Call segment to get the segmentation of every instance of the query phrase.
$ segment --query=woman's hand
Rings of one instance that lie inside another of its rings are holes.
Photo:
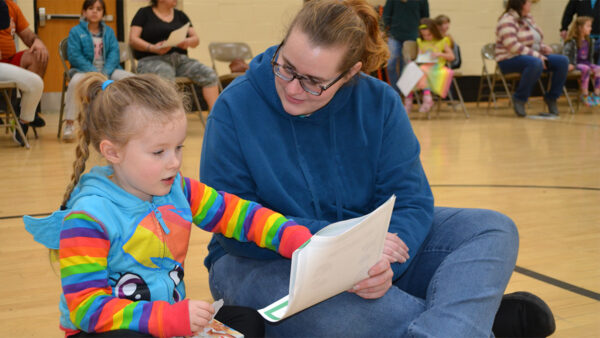
[[[369,277],[361,281],[348,291],[356,294],[365,299],[374,299],[382,297],[389,289],[392,284],[393,272],[391,269],[388,259],[382,257],[369,271]]]
[[[387,233],[386,238],[384,244],[383,257],[387,259],[390,264],[398,262],[405,263],[410,257],[408,253],[409,249],[405,243],[394,233]]]
[[[207,325],[212,318],[214,311],[212,304],[203,301],[189,300],[189,312],[190,328],[192,332],[196,332],[200,330]]]
[[[189,38],[187,38],[182,41],[182,42],[177,45],[178,48],[186,50],[192,46],[191,39]]]
[[[155,44],[151,45],[150,46],[149,51],[156,54],[163,55],[168,52],[171,48],[171,46],[164,46],[165,41],[162,41]]]

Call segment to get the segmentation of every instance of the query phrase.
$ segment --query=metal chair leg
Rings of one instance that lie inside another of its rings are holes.
[[[3,95],[6,103],[8,112],[15,122],[14,126],[16,130],[19,134],[23,141],[26,148],[30,150],[30,146],[25,134],[23,131],[21,126],[19,122],[19,119],[14,110],[12,104],[10,97],[7,92],[7,90],[2,90]]]
[[[461,91],[456,80],[456,78],[453,78],[453,84],[460,102],[462,108],[466,118],[468,118],[470,117],[465,105],[464,102]]]

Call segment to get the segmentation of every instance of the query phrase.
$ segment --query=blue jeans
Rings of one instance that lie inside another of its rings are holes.
[[[396,83],[400,77],[404,65],[402,53],[402,45],[404,41],[395,40],[391,37],[388,37],[388,45],[390,53],[390,57],[388,61],[387,70],[390,83],[395,90],[400,94],[400,91],[396,84]]]
[[[445,208],[436,207],[432,228],[419,251],[413,254],[414,259],[409,267],[382,298],[371,300],[364,299],[352,293],[344,292],[275,324],[267,324],[266,336],[291,337],[330,337],[334,336],[355,337],[387,337],[416,336],[459,337],[489,337],[495,315],[515,264],[518,250],[518,234],[514,223],[504,215],[490,210]],[[209,273],[209,283],[214,299],[224,298],[225,304],[232,304],[260,309],[288,294],[290,267],[290,259],[258,260],[226,255],[215,262]]]
[[[515,72],[521,74],[519,83],[513,95],[513,99],[526,103],[533,89],[544,70],[542,60],[536,57],[527,55],[520,55],[498,62],[501,71],[506,74]],[[547,65],[548,69],[546,71],[552,73],[551,84],[550,90],[546,93],[545,98],[550,101],[556,100],[562,93],[564,85],[567,75],[569,62],[567,56],[555,54],[551,54],[546,56],[548,60]]]

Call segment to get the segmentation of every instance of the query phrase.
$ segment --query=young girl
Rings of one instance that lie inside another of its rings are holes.
[[[130,77],[112,83],[99,73],[88,73],[83,77],[76,94],[80,105],[78,141],[71,182],[67,187],[61,210],[44,219],[24,218],[26,227],[37,241],[52,249],[58,249],[63,293],[60,300],[61,328],[69,335],[124,330],[134,331],[163,337],[192,335],[208,323],[214,310],[209,302],[185,299],[184,264],[192,223],[205,230],[276,251],[287,258],[311,236],[309,230],[256,203],[243,200],[233,195],[217,191],[197,181],[181,176],[180,170],[187,123],[181,96],[171,82],[152,74]],[[230,317],[234,311],[241,320],[257,327],[259,331],[225,320],[226,324],[249,336],[260,335],[265,326],[255,310],[225,307],[218,312],[217,319]],[[107,160],[109,166],[96,166],[83,176],[90,145]]]
[[[563,54],[569,58],[569,71],[576,69],[580,70],[581,74],[581,84],[580,86],[582,94],[581,99],[586,106],[595,106],[600,104],[600,66],[593,63],[594,57],[594,40],[590,38],[593,18],[591,17],[582,16],[577,18],[571,26],[563,48]],[[592,74],[594,78],[594,94],[589,96],[589,82]]]
[[[451,48],[454,55],[454,60],[448,63],[448,66],[452,69],[456,69],[460,68],[461,64],[460,49],[458,45],[451,35],[448,33],[450,26],[450,18],[446,15],[440,13],[434,20],[437,27],[440,33],[443,37],[447,37],[450,41]]]
[[[66,94],[65,111],[65,126],[62,137],[66,142],[74,139],[74,120],[77,108],[77,104],[73,92],[85,72],[101,72],[115,81],[134,74],[123,70],[119,64],[120,58],[119,45],[113,30],[102,21],[106,9],[104,0],[84,0],[82,8],[82,17],[80,23],[71,29],[68,38],[68,59],[71,65],[71,77]]]
[[[454,61],[454,55],[451,48],[450,39],[441,35],[434,21],[428,18],[424,18],[420,20],[419,31],[419,37],[417,42],[419,57],[416,59],[425,74],[416,87],[423,90],[423,102],[418,112],[429,112],[433,105],[432,91],[442,97],[445,97],[451,83],[452,77],[452,72],[449,68],[445,66],[447,61]],[[405,98],[405,108],[408,113],[412,106],[413,94],[411,93]]]

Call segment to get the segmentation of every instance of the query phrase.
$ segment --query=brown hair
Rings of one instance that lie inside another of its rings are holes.
[[[103,14],[106,14],[106,6],[104,0],[86,0],[83,2],[82,11],[82,12],[93,6],[96,2],[99,2],[102,8],[103,12]]]
[[[421,18],[419,24],[419,35],[422,40],[424,38],[423,37],[421,33],[421,30],[425,29],[429,30],[432,34],[435,40],[439,40],[443,39],[443,37],[438,28],[436,24],[433,19],[427,18]],[[425,27],[422,26],[425,25]]]
[[[308,36],[312,44],[325,47],[336,46],[346,47],[347,51],[338,67],[338,71],[346,71],[358,62],[362,62],[362,71],[369,73],[385,65],[389,56],[389,51],[387,45],[379,28],[379,17],[373,7],[364,0],[313,0],[306,2],[291,24],[286,35],[286,39],[293,29],[297,28]]]
[[[516,11],[521,18],[522,14],[522,11],[523,7],[527,0],[508,0],[506,6],[505,13],[509,12],[511,9]]]
[[[70,182],[64,195],[62,205],[66,206],[71,194],[86,166],[86,161],[89,156],[89,146],[100,152],[99,146],[101,141],[106,139],[116,144],[125,145],[141,128],[140,123],[144,125],[150,121],[161,122],[167,122],[178,112],[184,110],[187,106],[187,102],[184,97],[177,89],[174,83],[153,74],[146,74],[129,77],[116,81],[102,88],[103,84],[108,84],[106,77],[100,73],[91,72],[86,73],[76,88],[76,96],[79,103],[79,112],[77,120],[79,125],[77,136],[76,157],[73,164],[73,171]]]
[[[574,39],[576,42],[577,48],[580,48],[580,44],[582,39],[581,33],[582,29],[586,22],[592,22],[594,18],[586,16],[582,16],[576,18],[571,25],[568,32],[567,40]],[[591,41],[590,36],[585,36],[582,38],[587,40],[591,49]]]
[[[445,23],[450,23],[450,19],[447,15],[441,14],[434,18],[434,20],[436,25],[440,26]]]

